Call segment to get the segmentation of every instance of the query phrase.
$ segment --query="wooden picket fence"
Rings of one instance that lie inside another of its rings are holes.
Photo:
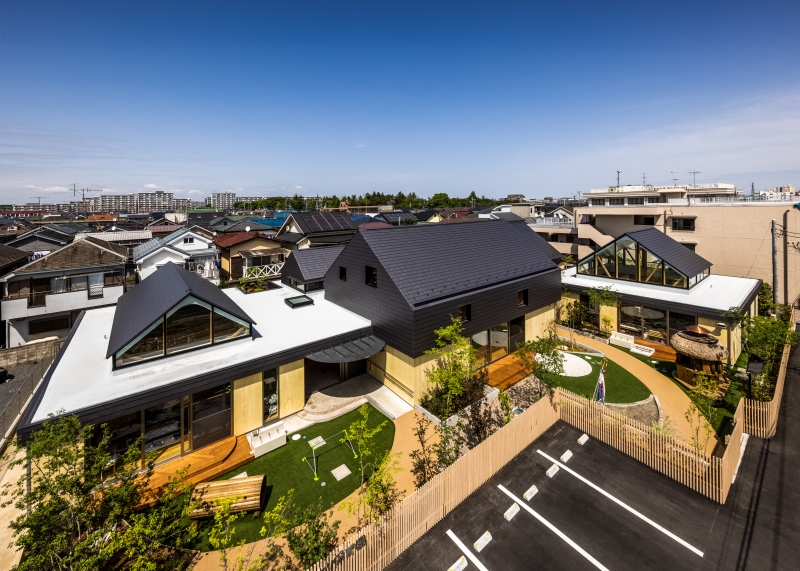
[[[754,436],[764,438],[772,438],[776,432],[779,413],[784,387],[791,346],[787,345],[783,352],[775,388],[772,400],[767,402],[742,399],[744,403],[744,431]],[[794,311],[791,318],[794,323]]]
[[[721,458],[700,450],[677,438],[662,434],[643,424],[590,400],[560,388],[555,393],[552,405],[549,399],[542,399],[402,501],[377,524],[368,526],[313,567],[311,571],[381,571],[556,422],[562,420],[604,443],[717,502],[725,503],[742,454],[742,438],[744,433],[766,438],[775,435],[790,349],[787,345],[783,353],[774,398],[769,403],[741,399],[734,414],[732,433],[724,454]]]

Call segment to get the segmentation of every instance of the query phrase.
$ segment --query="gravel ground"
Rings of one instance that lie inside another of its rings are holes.
[[[646,425],[650,426],[652,422],[658,420],[658,408],[653,398],[642,404],[627,406],[622,406],[607,404],[606,406],[620,413]]]
[[[13,379],[0,384],[0,411],[3,411],[7,405],[12,399],[17,392],[24,381],[31,373],[36,366],[35,364],[27,364],[8,369],[10,375],[14,375]]]

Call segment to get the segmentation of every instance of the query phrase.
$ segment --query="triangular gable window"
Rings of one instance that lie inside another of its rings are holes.
[[[190,295],[174,306],[164,315],[115,354],[115,367],[130,365],[214,344],[251,336],[251,324]]]

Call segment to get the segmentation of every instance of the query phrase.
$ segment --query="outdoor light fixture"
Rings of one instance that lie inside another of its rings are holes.
[[[749,362],[746,370],[748,378],[748,398],[752,398],[752,381],[753,375],[758,375],[762,374],[764,366],[764,362]]]
[[[717,324],[716,322],[716,326],[723,329],[727,327],[727,324],[722,322],[718,322]]]

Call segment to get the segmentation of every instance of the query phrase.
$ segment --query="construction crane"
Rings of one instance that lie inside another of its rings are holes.
[[[41,209],[41,200],[44,198],[50,198],[46,196],[32,196],[31,198],[37,199],[39,208]]]
[[[79,192],[81,196],[81,201],[83,208],[84,213],[88,211],[85,206],[85,197],[86,193],[95,192],[103,192],[99,189],[91,189],[87,188],[83,189],[77,189],[75,184],[73,182],[73,196],[77,196]]]

